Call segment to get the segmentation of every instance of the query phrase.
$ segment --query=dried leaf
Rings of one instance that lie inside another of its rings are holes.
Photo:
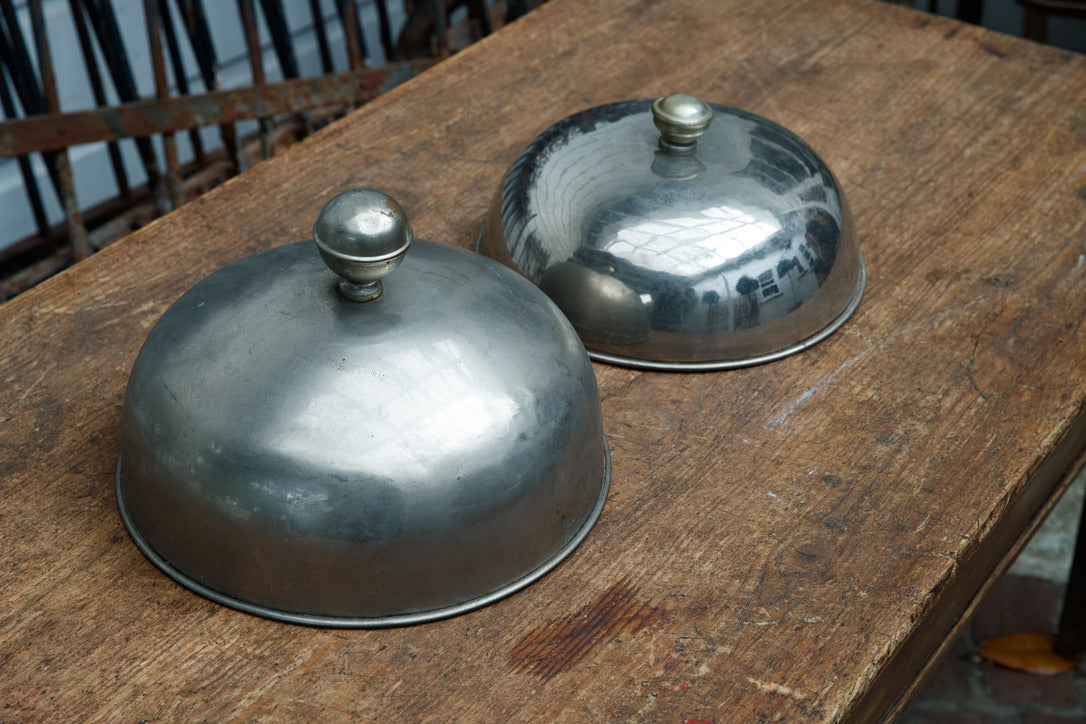
[[[1015,670],[1033,674],[1050,675],[1077,668],[1080,662],[1062,657],[1053,650],[1054,633],[1016,633],[992,640],[980,649],[979,655],[984,658],[1002,666]]]

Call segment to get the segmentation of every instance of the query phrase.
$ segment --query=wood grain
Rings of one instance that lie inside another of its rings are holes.
[[[1086,441],[1086,334],[1086,58],[882,3],[835,0],[739,2],[554,1],[293,148],[0,308],[0,671],[0,718],[549,721],[874,721],[891,711],[1037,519]],[[180,589],[143,558],[124,533],[112,496],[120,407],[128,370],[151,324],[182,292],[212,270],[255,251],[307,236],[321,204],[343,188],[374,185],[396,197],[408,211],[417,234],[468,248],[507,164],[545,126],[588,105],[682,90],[761,114],[799,133],[825,158],[849,196],[869,269],[868,291],[856,315],[832,337],[799,356],[729,373],[663,374],[596,365],[615,475],[600,523],[568,561],[529,589],[480,611],[432,624],[381,631],[324,630],[273,623],[218,606]]]

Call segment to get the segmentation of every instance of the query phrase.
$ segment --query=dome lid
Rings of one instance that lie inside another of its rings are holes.
[[[610,472],[596,380],[585,350],[567,320],[542,292],[503,266],[460,248],[413,238],[405,214],[395,201],[373,190],[353,190],[329,201],[314,228],[314,241],[284,245],[238,261],[210,275],[177,300],[151,330],[131,372],[125,397],[117,478],[117,500],[128,531],[149,559],[181,584],[209,598],[250,612],[292,622],[338,626],[380,626],[415,623],[467,611],[520,589],[559,563],[587,534],[602,509]]]
[[[512,165],[496,195],[479,236],[478,250],[512,267],[543,289],[571,320],[593,359],[644,368],[688,370],[728,368],[773,360],[809,347],[843,324],[861,300],[866,276],[853,222],[843,191],[823,161],[795,134],[760,116],[677,93],[657,100],[633,100],[594,107],[557,122],[535,139]]]

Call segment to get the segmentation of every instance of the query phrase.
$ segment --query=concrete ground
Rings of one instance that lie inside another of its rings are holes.
[[[1078,478],[1004,578],[988,593],[965,632],[903,716],[903,724],[1066,724],[1086,722],[1086,669],[1045,676],[1021,673],[1005,669],[980,658],[976,652],[989,640],[1013,633],[1036,631],[1056,632],[1086,489],[1086,471]]]

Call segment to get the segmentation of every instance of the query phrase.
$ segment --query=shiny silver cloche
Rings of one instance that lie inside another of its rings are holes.
[[[281,246],[236,262],[210,275],[177,300],[152,329],[131,372],[124,403],[116,492],[122,517],[133,539],[150,560],[181,584],[209,598],[250,612],[292,622],[337,626],[385,626],[420,622],[476,608],[521,588],[551,569],[585,537],[604,505],[610,473],[596,381],[584,347],[564,316],[541,291],[502,265],[460,248],[413,238],[404,212],[394,200],[374,190],[352,190],[327,202],[314,228],[314,240]]]
[[[591,108],[556,123],[533,141],[512,165],[495,197],[478,239],[478,250],[514,268],[543,289],[570,319],[594,359],[638,367],[668,370],[719,369],[770,361],[806,348],[836,330],[858,306],[865,284],[865,271],[849,206],[835,177],[810,147],[790,131],[759,116],[680,93],[659,99],[621,102]]]

